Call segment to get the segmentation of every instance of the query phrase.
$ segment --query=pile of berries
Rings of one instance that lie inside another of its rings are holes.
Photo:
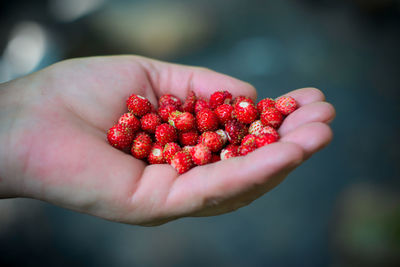
[[[130,113],[125,113],[119,118],[118,123],[109,129],[107,138],[110,144],[116,148],[131,153],[135,158],[144,160],[151,164],[162,164],[167,163],[171,165],[181,174],[187,171],[193,167],[248,154],[258,148],[280,140],[277,130],[286,116],[296,110],[297,106],[295,99],[287,96],[281,97],[276,100],[269,98],[263,99],[257,105],[249,98],[245,96],[239,96],[233,99],[231,94],[227,91],[217,91],[211,95],[209,100],[198,98],[192,91],[183,103],[175,96],[168,94],[158,99],[158,109],[156,110],[149,100],[139,95],[132,94],[125,102]]]

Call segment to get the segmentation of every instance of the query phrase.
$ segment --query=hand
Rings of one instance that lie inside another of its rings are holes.
[[[160,95],[170,93],[184,99],[191,89],[199,96],[207,97],[216,90],[229,90],[234,96],[246,95],[256,99],[256,92],[252,86],[244,82],[206,69],[170,64],[136,56],[119,56],[76,59],[64,61],[25,77],[0,85],[0,197],[25,197],[39,199],[73,210],[90,214],[114,221],[143,225],[157,225],[185,216],[208,216],[230,212],[250,203],[280,183],[289,173],[306,159],[329,143],[333,135],[328,125],[335,115],[334,107],[324,101],[324,96],[319,90],[310,88],[296,90],[288,93],[298,101],[300,108],[287,117],[280,129],[281,138],[279,142],[260,148],[244,157],[239,157],[195,168],[180,176],[170,165],[147,165],[143,162],[110,146],[106,139],[106,132],[126,110],[125,101],[131,93],[145,95],[155,106]]]

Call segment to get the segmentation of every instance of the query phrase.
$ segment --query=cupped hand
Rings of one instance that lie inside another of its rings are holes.
[[[126,110],[125,100],[133,93],[146,97],[156,106],[158,97],[170,93],[184,99],[191,89],[199,96],[209,97],[216,90],[229,90],[234,96],[245,95],[256,98],[256,90],[249,84],[207,69],[172,64],[135,56],[115,56],[75,59],[61,62],[28,76],[0,85],[0,197],[27,197],[43,200],[73,210],[90,214],[114,221],[142,225],[158,225],[184,216],[209,216],[230,212],[250,203],[280,183],[290,172],[313,154],[328,144],[333,136],[328,124],[335,116],[334,108],[325,99],[321,91],[311,88],[300,89],[287,93],[296,99],[301,107],[287,117],[280,129],[281,138],[279,142],[260,148],[248,155],[193,168],[180,176],[169,164],[149,165],[110,146],[106,139],[106,132]]]

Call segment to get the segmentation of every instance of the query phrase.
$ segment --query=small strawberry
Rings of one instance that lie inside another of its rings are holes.
[[[218,92],[214,92],[210,97],[209,104],[211,109],[214,109],[219,106],[223,104],[230,104],[230,103],[232,99],[232,95],[227,91],[216,91]]]
[[[172,105],[177,107],[178,109],[182,104],[181,100],[174,96],[170,94],[165,94],[167,95],[163,95],[160,99],[159,97],[158,104],[158,106],[161,107],[168,105]]]
[[[163,148],[162,146],[158,144],[154,144],[148,156],[148,162],[151,164],[161,164],[165,163],[165,160],[163,156]]]
[[[242,145],[252,146],[255,145],[256,136],[252,134],[249,134],[247,135],[242,139],[241,144]]]
[[[210,163],[212,163],[217,162],[221,160],[221,158],[219,154],[212,154],[212,157]]]
[[[271,134],[277,138],[278,141],[280,137],[279,134],[276,129],[270,126],[264,126],[262,130],[261,130],[259,135],[264,134]]]
[[[227,143],[228,139],[227,135],[225,131],[221,129],[216,130],[218,131],[214,131],[220,136],[222,143],[223,146]]]
[[[247,134],[247,129],[245,125],[240,122],[239,122],[236,120],[229,120],[225,125],[225,131],[228,137],[228,141],[232,144],[238,145],[246,134]]]
[[[131,113],[125,113],[119,118],[118,123],[119,124],[126,127],[130,128],[133,133],[137,132],[140,128],[140,121]]]
[[[192,151],[194,147],[195,146],[185,146],[182,148],[182,152],[183,151],[190,154],[191,152],[192,154]]]
[[[217,152],[221,150],[223,146],[223,142],[221,137],[215,132],[208,131],[201,134],[198,141],[199,144],[202,143],[208,147],[212,152]]]
[[[196,114],[196,121],[197,127],[200,132],[211,131],[217,130],[219,124],[218,119],[214,112],[212,110],[208,109],[203,109]]]
[[[138,134],[134,140],[133,143],[131,150],[132,155],[136,158],[141,159],[142,159],[146,158],[149,154],[151,150],[152,146],[152,142],[151,138],[148,134],[141,132],[143,133]]]
[[[162,122],[161,118],[155,113],[149,113],[145,115],[144,115],[140,120],[142,130],[146,131],[146,132],[154,134],[157,126],[161,124]]]
[[[175,142],[177,139],[177,133],[174,127],[168,124],[168,123],[164,123],[156,127],[155,136],[157,143],[158,143],[163,146],[168,143],[171,142]]]
[[[258,121],[254,121],[250,126],[248,132],[250,133],[248,134],[253,134],[256,136],[267,133],[275,135],[278,139],[279,138],[279,134],[278,133],[273,127],[269,126],[264,126],[261,120],[256,120]]]
[[[263,112],[264,109],[270,107],[275,107],[275,101],[273,99],[269,98],[265,98],[258,102],[257,106],[258,112],[259,110],[259,113]]]
[[[234,109],[233,106],[232,106],[228,104],[223,104],[219,106],[214,110],[214,111],[219,120],[219,121],[223,126],[228,120],[232,120],[233,118],[232,114]]]
[[[262,123],[266,126],[270,126],[276,128],[278,128],[281,124],[283,120],[283,116],[281,112],[277,109],[272,107],[268,108],[267,108],[261,113],[260,118]]]
[[[107,137],[109,143],[114,147],[118,149],[123,150],[129,148],[132,143],[133,139],[133,134],[132,130],[128,127],[122,126],[124,125],[117,124],[112,127],[108,130]]]
[[[211,152],[206,145],[202,144],[197,144],[199,145],[194,146],[192,150],[191,149],[191,154],[193,162],[197,165],[202,165],[206,164],[210,162],[212,158],[212,154]]]
[[[148,113],[152,110],[152,105],[149,101],[149,100],[139,95],[132,94],[128,99],[126,103],[129,111],[133,113],[135,115],[140,117]]]
[[[225,160],[232,157],[236,157],[239,156],[238,150],[239,148],[239,146],[230,144],[225,148],[221,150],[220,156],[221,160]]]
[[[202,99],[198,99],[195,104],[194,110],[195,114],[196,114],[202,110],[205,109],[210,109],[210,105],[209,104],[206,100]]]
[[[194,164],[192,159],[189,153],[182,151],[178,151],[174,156],[171,161],[171,166],[180,174],[182,174],[186,172],[192,168]]]
[[[194,116],[191,113],[187,112],[183,112],[175,111],[170,114],[169,119],[169,123],[173,126],[180,131],[185,132],[194,129],[196,125],[196,121]]]
[[[197,130],[190,130],[192,131],[184,132],[179,132],[179,134],[178,138],[181,145],[186,146],[186,145],[193,146],[197,144],[197,139],[198,141],[199,133],[198,134]]]
[[[168,105],[160,107],[159,106],[158,113],[158,114],[161,118],[163,122],[168,122],[169,116],[172,112],[176,111],[180,111],[179,110],[176,106],[172,105]]]
[[[255,142],[256,147],[258,148],[272,143],[277,142],[279,138],[278,139],[275,135],[266,133],[267,134],[260,134],[260,135],[256,137]]]
[[[243,156],[244,156],[253,151],[257,148],[255,144],[253,145],[240,145],[238,150],[240,155]]]
[[[194,92],[192,91],[191,90],[189,94],[186,98],[185,101],[182,106],[182,110],[186,112],[194,113],[195,107],[196,102],[197,98]]]
[[[298,106],[296,100],[292,97],[288,96],[285,96],[278,98],[276,101],[275,107],[284,115],[287,115],[291,113],[296,110]]]
[[[258,112],[256,107],[252,104],[247,101],[242,101],[237,103],[234,107],[234,114],[237,120],[245,124],[249,124],[253,122],[258,116]]]
[[[254,105],[255,104],[253,100],[251,98],[244,96],[237,96],[232,102],[232,106],[234,106],[239,103],[243,101],[249,102],[250,103]]]
[[[167,143],[164,147],[163,152],[164,159],[165,159],[167,163],[171,164],[171,161],[174,155],[178,152],[182,150],[180,146],[177,143],[173,142],[169,142],[171,143]]]

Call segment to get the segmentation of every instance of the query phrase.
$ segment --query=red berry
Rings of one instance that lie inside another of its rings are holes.
[[[186,112],[194,113],[195,107],[196,102],[197,98],[194,92],[192,91],[190,91],[190,92],[182,106],[182,110]]]
[[[277,130],[270,126],[264,126],[260,119],[256,121],[254,121],[250,126],[248,132],[257,136],[261,134],[263,134],[267,133],[275,135],[278,139],[279,137]]]
[[[171,164],[171,161],[174,155],[178,152],[182,150],[180,146],[177,143],[173,142],[169,142],[171,143],[167,143],[164,147],[163,152],[164,159],[165,159],[167,163]]]
[[[199,135],[197,131],[198,130],[190,130],[192,131],[184,132],[180,132],[179,135],[179,141],[181,144],[181,145],[185,146],[190,145],[188,146],[193,146],[197,144],[197,142]]]
[[[239,156],[238,150],[239,146],[230,144],[225,148],[221,150],[220,156],[221,160],[224,160],[232,157],[236,157]]]
[[[155,113],[148,113],[142,117],[140,121],[142,130],[146,131],[146,132],[154,134],[157,126],[161,124],[162,122],[161,118]]]
[[[240,155],[243,156],[244,156],[253,151],[257,148],[256,145],[241,145],[238,150]]]
[[[218,119],[214,112],[212,110],[208,109],[204,109],[202,110],[196,114],[196,121],[197,127],[200,132],[211,131],[213,131],[217,129],[219,124]]]
[[[172,105],[167,105],[165,106],[159,107],[158,112],[158,114],[161,118],[163,122],[168,122],[169,117],[171,113],[178,110],[178,108],[176,106]]]
[[[158,103],[159,107],[162,107],[168,105],[172,105],[177,107],[178,109],[182,104],[181,100],[174,96],[170,94],[165,94],[167,95],[163,95],[160,99],[159,97]]]
[[[148,99],[145,98],[139,95],[132,94],[128,99],[126,103],[129,111],[133,113],[135,115],[140,117],[148,113],[152,110],[152,106]]]
[[[276,102],[275,106],[283,115],[287,115],[291,113],[296,110],[298,106],[294,98],[289,96],[285,96],[277,99]]]
[[[171,142],[175,142],[177,139],[177,135],[176,131],[174,127],[166,123],[157,126],[155,133],[156,142],[163,146],[168,143]]]
[[[234,119],[233,118],[232,113],[234,109],[231,105],[227,104],[223,104],[219,106],[214,110],[214,111],[219,120],[219,121],[221,124],[225,124],[226,122],[226,121]]]
[[[133,133],[138,131],[140,128],[140,121],[131,113],[125,113],[119,118],[118,123],[119,124],[130,128]]]
[[[134,157],[139,159],[143,159],[147,157],[149,154],[151,150],[152,146],[152,142],[151,138],[148,134],[144,133],[139,133],[136,137],[133,142],[132,149],[131,147],[131,152]]]
[[[210,109],[209,103],[205,100],[201,99],[198,99],[195,104],[194,110],[196,114],[202,110],[205,109]]]
[[[183,152],[191,154],[192,150],[193,150],[194,146],[184,146],[182,149]]]
[[[275,107],[275,101],[273,99],[269,98],[265,98],[258,102],[257,107],[257,108],[260,114],[265,108],[271,107]]]
[[[218,92],[214,92],[210,97],[209,104],[212,110],[219,106],[223,104],[230,104],[230,103],[232,99],[232,95],[227,91],[216,91]]]
[[[256,147],[258,148],[278,141],[278,139],[275,135],[266,133],[267,134],[260,134],[260,135],[256,137],[255,142]]]
[[[243,139],[242,138],[241,145],[251,146],[255,146],[255,144],[256,136],[252,134],[250,134],[246,135]]]
[[[171,112],[169,119],[169,123],[173,126],[180,131],[184,132],[187,131],[194,129],[196,125],[196,122],[194,117],[191,113],[187,112],[182,112],[176,111],[172,113]]]
[[[199,145],[194,146],[191,152],[192,159],[195,164],[198,165],[202,165],[206,164],[210,162],[212,158],[212,154],[208,147],[206,145],[202,144],[197,144]]]
[[[250,103],[254,105],[254,101],[250,98],[245,96],[239,96],[235,98],[232,103],[232,106],[234,106],[239,103],[243,101],[249,102]]]
[[[264,134],[271,134],[277,138],[278,139],[280,138],[279,134],[276,130],[276,129],[270,126],[266,126],[260,131],[259,135]]]
[[[133,134],[132,130],[128,127],[122,126],[124,125],[117,124],[112,127],[108,130],[107,137],[109,143],[114,147],[121,150],[129,148],[132,143],[133,139]]]
[[[216,130],[218,131],[214,131],[220,136],[222,143],[223,146],[227,143],[228,139],[227,135],[225,131],[221,129]]]
[[[210,163],[212,163],[217,162],[221,160],[221,158],[219,154],[212,154],[212,157]]]
[[[180,151],[176,153],[171,161],[171,166],[180,174],[184,173],[191,169],[193,166],[193,162],[191,157],[190,154],[182,151]]]
[[[283,120],[283,116],[281,112],[275,108],[271,107],[269,108],[267,108],[261,113],[260,118],[262,123],[266,126],[270,126],[276,128],[278,128],[281,124]]]
[[[223,146],[223,142],[221,137],[215,132],[209,132],[211,131],[202,133],[200,137],[199,138],[198,143],[202,143],[208,147],[212,152],[217,152],[221,150]]]
[[[225,131],[228,137],[229,142],[232,144],[238,145],[246,134],[247,134],[247,129],[245,125],[240,122],[239,122],[236,120],[229,120],[225,125]]]
[[[237,120],[243,123],[248,124],[254,121],[258,116],[258,112],[256,107],[252,104],[247,101],[241,101],[234,106],[234,113]]]
[[[148,157],[148,162],[151,164],[161,164],[165,163],[165,160],[163,156],[163,148],[162,146],[158,144],[154,144],[152,148],[151,149],[150,153]]]

